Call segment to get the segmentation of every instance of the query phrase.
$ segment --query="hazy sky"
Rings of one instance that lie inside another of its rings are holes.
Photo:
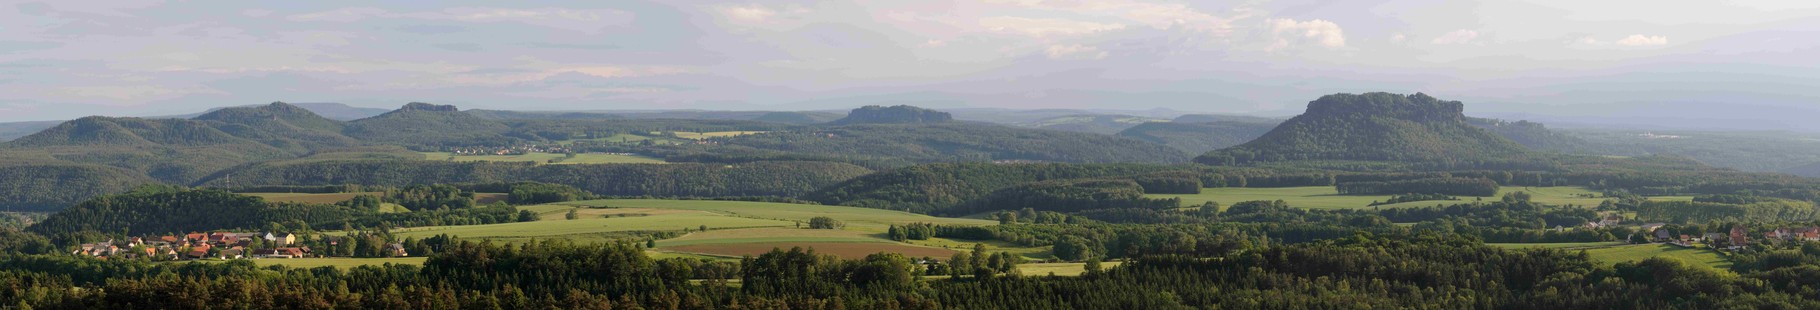
[[[279,4],[244,1],[115,1],[26,2],[0,4],[0,121],[64,119],[85,115],[148,115],[190,113],[210,107],[271,102],[332,102],[387,108],[417,101],[496,109],[825,109],[884,103],[953,107],[1170,109],[1288,116],[1322,93],[1370,91],[1419,92],[1468,102],[1470,112],[1512,115],[1640,115],[1660,117],[1749,119],[1820,112],[1820,1],[1612,0],[1493,1],[1173,1],[1105,0],[641,2],[416,1],[379,5],[342,4],[338,1],[301,1]]]

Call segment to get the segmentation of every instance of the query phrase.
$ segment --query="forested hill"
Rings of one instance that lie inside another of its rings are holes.
[[[1210,152],[1197,158],[1197,162],[1214,165],[1245,165],[1259,163],[1304,160],[1342,160],[1447,162],[1473,160],[1494,160],[1528,156],[1532,152],[1522,145],[1483,129],[1468,124],[1463,113],[1464,104],[1457,101],[1445,101],[1423,94],[1404,95],[1385,93],[1327,95],[1310,103],[1306,112],[1285,122],[1256,140],[1237,146]]]
[[[1467,117],[1466,122],[1474,126],[1482,128],[1504,137],[1534,150],[1574,154],[1579,153],[1599,153],[1593,145],[1584,139],[1563,133],[1553,131],[1547,128],[1544,124],[1526,121],[1509,122],[1504,120]]]
[[[461,112],[454,106],[413,102],[397,110],[369,118],[350,122],[344,132],[347,136],[373,143],[413,146],[449,146],[479,144],[509,144],[515,140],[504,135],[510,128],[505,124]]]
[[[359,141],[345,136],[340,133],[344,128],[343,123],[323,117],[303,108],[281,102],[275,102],[269,105],[254,107],[240,107],[220,109],[197,117],[196,120],[219,122],[215,127],[238,136],[292,152],[296,154],[305,154],[318,149],[359,145]]]
[[[1191,153],[1198,154],[1241,144],[1256,139],[1277,126],[1273,123],[1261,123],[1228,121],[1204,123],[1188,123],[1176,121],[1174,122],[1151,122],[1135,126],[1118,133],[1118,136],[1142,140],[1164,145]]]
[[[905,124],[928,123],[944,123],[953,121],[951,114],[943,112],[905,105],[889,106],[866,106],[854,110],[846,117],[830,123],[837,125],[866,124]]]
[[[535,165],[531,163],[428,161],[354,157],[356,153],[324,158],[315,157],[255,163],[222,172],[196,184],[212,187],[226,187],[252,185],[335,185],[348,184],[398,186],[444,183],[485,183],[531,181],[574,186],[595,194],[617,196],[682,196],[703,197],[770,196],[792,197],[871,173],[869,169],[849,164],[829,162],[781,162],[775,161],[734,164],[707,164],[691,163],[657,164],[557,165]]]
[[[318,115],[304,108],[282,102],[274,102],[267,105],[255,107],[236,107],[219,109],[196,117],[195,120],[214,121],[255,126],[266,124],[279,124],[301,129],[331,132],[336,132],[342,129],[341,123],[329,119]]]
[[[813,131],[806,130],[741,136],[718,140],[727,146],[746,147],[760,150],[853,159],[888,159],[897,163],[1017,161],[1081,163],[1180,163],[1188,160],[1188,154],[1165,146],[1126,138],[1095,134],[1009,127],[997,125],[969,123],[941,123],[937,124],[875,124],[828,127]]]
[[[83,117],[10,142],[7,146],[15,148],[36,147],[113,145],[118,146],[201,146],[240,143],[246,141],[214,127],[207,123],[182,119],[154,119],[98,117]]]

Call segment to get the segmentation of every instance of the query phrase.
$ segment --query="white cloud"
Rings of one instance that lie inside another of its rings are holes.
[[[514,22],[538,26],[579,31],[595,31],[608,26],[621,26],[629,23],[633,17],[631,13],[617,10],[597,9],[582,10],[558,8],[518,9],[511,8],[465,7],[448,8],[440,11],[406,13],[396,13],[377,8],[365,7],[355,7],[322,12],[291,15],[286,19],[298,21],[354,22],[372,18],[401,18],[482,23],[505,22]]]
[[[1058,19],[1013,17],[1009,16],[982,18],[978,24],[993,32],[1009,33],[1034,37],[1067,36],[1080,36],[1125,29],[1126,25],[1115,23],[1099,23]]]
[[[1469,43],[1475,39],[1480,35],[1477,31],[1464,29],[1460,29],[1445,34],[1432,40],[1431,43],[1440,45],[1461,44]]]
[[[456,73],[442,79],[448,83],[459,85],[506,85],[540,81],[566,74],[580,74],[600,78],[613,79],[682,74],[694,72],[690,69],[677,67],[657,66],[584,65],[577,66],[533,60],[533,63],[525,66],[533,68],[517,68],[522,70],[494,73]]]
[[[1345,47],[1346,43],[1341,26],[1329,21],[1318,19],[1303,22],[1299,22],[1292,19],[1271,19],[1269,23],[1273,33],[1280,36],[1287,33],[1293,36],[1298,36],[1310,40],[1323,47],[1330,48],[1340,48]],[[1288,42],[1279,38],[1279,44],[1285,44]]]
[[[1391,42],[1396,43],[1401,43],[1407,40],[1407,36],[1405,34],[1400,33],[1396,34],[1395,34],[1390,38]]]
[[[1045,49],[1045,54],[1051,59],[1061,60],[1064,59],[1102,59],[1108,56],[1108,52],[1101,50],[1097,47],[1078,44],[1072,44],[1070,45],[1052,45]]]
[[[1654,46],[1665,45],[1668,43],[1668,39],[1664,36],[1647,36],[1640,34],[1634,34],[1615,42],[1616,44],[1626,46]]]
[[[763,22],[767,20],[771,17],[777,15],[777,11],[761,5],[753,4],[751,5],[724,5],[712,7],[714,10],[722,16],[735,21],[752,22]]]
[[[386,10],[369,7],[356,7],[352,8],[343,8],[329,11],[291,15],[285,18],[292,21],[314,21],[337,22],[353,22],[374,17],[380,17],[389,14]]]
[[[1202,12],[1184,4],[1170,3],[1153,3],[1135,0],[1052,1],[1028,0],[1012,0],[1010,1],[989,1],[1009,4],[1018,6],[1060,11],[1086,15],[1113,16],[1158,29],[1171,29],[1176,28],[1226,35],[1232,28],[1231,21],[1244,17],[1225,18]]]
[[[1614,46],[1631,47],[1639,47],[1660,46],[1668,44],[1668,40],[1666,36],[1651,36],[1640,34],[1635,34],[1613,41],[1604,41],[1592,36],[1584,37],[1574,42],[1574,46],[1583,47],[1606,48],[1610,48]]]

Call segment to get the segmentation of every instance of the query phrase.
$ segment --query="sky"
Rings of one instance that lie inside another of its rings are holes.
[[[286,102],[338,102],[356,106],[393,108],[414,101],[490,109],[539,110],[709,109],[724,110],[839,110],[870,104],[909,104],[937,108],[1165,109],[1233,114],[1294,115],[1320,94],[1372,92],[1423,93],[1467,103],[1469,114],[1599,123],[1612,118],[1803,129],[1820,108],[1820,1],[1613,0],[1477,1],[1447,0],[1249,1],[1085,0],[885,1],[417,1],[389,3],[117,0],[0,3],[0,121],[68,119],[88,115],[142,116],[191,113],[214,107]]]

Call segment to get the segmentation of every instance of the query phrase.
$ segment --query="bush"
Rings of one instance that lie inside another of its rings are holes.
[[[809,220],[809,227],[812,229],[839,229],[844,227],[844,223],[829,217],[815,217]]]

